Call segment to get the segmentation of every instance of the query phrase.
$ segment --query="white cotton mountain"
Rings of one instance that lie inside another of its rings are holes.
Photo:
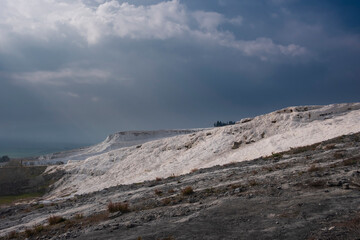
[[[37,163],[40,164],[47,164],[58,163],[60,162],[65,163],[84,160],[90,157],[98,155],[117,149],[133,146],[137,146],[146,142],[168,137],[184,134],[190,134],[198,130],[194,129],[192,130],[169,130],[147,131],[134,131],[120,132],[110,135],[102,142],[96,145],[68,151],[49,154],[39,157]]]
[[[249,160],[298,147],[316,143],[342,135],[360,132],[360,103],[350,103],[348,104],[335,104],[324,106],[312,106],[290,107],[250,119],[244,119],[231,126],[198,130],[191,133],[174,136],[146,142],[141,145],[134,145],[113,150],[90,157],[83,161],[70,162],[66,165],[48,168],[49,173],[60,169],[67,172],[66,176],[56,184],[56,188],[49,197],[60,197],[66,195],[81,194],[95,191],[119,184],[127,184],[148,180],[152,180],[158,177],[164,178],[173,175],[179,175],[187,173],[196,168],[204,168],[229,163]],[[100,146],[99,151],[104,150]],[[107,140],[111,141],[111,137]]]

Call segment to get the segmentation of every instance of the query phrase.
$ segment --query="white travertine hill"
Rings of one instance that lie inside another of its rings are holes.
[[[68,173],[57,183],[55,189],[48,197],[59,197],[71,194],[81,194],[99,190],[119,184],[126,184],[163,177],[188,173],[195,168],[202,168],[234,162],[249,160],[297,147],[311,144],[346,134],[360,132],[360,103],[350,103],[348,104],[335,104],[324,106],[312,106],[290,107],[250,119],[244,119],[231,126],[198,130],[192,133],[174,136],[146,142],[141,145],[134,145],[113,150],[98,155],[90,156],[83,161],[71,162],[63,166],[49,167],[48,172],[59,170],[64,170]],[[111,141],[111,137],[105,141]]]
[[[110,135],[102,142],[98,144],[88,147],[68,151],[49,154],[39,157],[38,164],[49,164],[61,162],[65,163],[84,160],[90,157],[102,154],[109,151],[126,147],[135,146],[146,142],[168,137],[184,134],[194,133],[199,130],[193,129],[191,130],[168,130],[146,131],[132,131],[120,132]]]

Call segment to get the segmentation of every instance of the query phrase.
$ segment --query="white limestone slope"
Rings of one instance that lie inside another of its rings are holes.
[[[293,147],[308,145],[346,134],[360,132],[360,102],[351,104],[337,104],[321,106],[291,107],[250,119],[243,119],[234,125],[223,127],[206,129],[189,134],[182,135],[146,142],[141,147],[132,146],[114,150],[88,158],[83,161],[69,163],[63,166],[48,168],[49,172],[64,169],[68,174],[58,182],[56,187],[49,197],[59,197],[70,194],[80,194],[94,191],[120,184],[125,184],[155,179],[157,177],[165,177],[187,173],[196,168],[202,168],[234,162],[249,160],[274,153],[287,150]],[[236,149],[232,149],[234,142],[238,142],[240,146]]]
[[[126,147],[135,146],[146,142],[168,137],[184,134],[194,133],[199,130],[193,129],[191,130],[169,130],[147,131],[134,131],[120,132],[110,135],[102,142],[96,145],[79,149],[76,149],[68,151],[49,154],[40,157],[35,163],[40,164],[52,164],[60,162],[66,163],[75,161],[79,161],[117,149]]]

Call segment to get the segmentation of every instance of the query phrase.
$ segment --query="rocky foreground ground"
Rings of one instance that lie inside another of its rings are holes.
[[[85,195],[51,201],[36,200],[31,203],[21,203],[10,206],[3,206],[0,210],[0,233],[3,239],[11,238],[28,239],[191,239],[360,239],[360,133],[341,137],[309,146],[294,149],[267,157],[245,162],[235,163],[204,169],[195,169],[189,174],[128,185],[122,185]]]

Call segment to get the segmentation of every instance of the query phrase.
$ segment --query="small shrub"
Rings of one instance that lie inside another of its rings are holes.
[[[238,149],[241,145],[242,141],[238,141],[240,142],[234,142],[232,148],[233,149]]]
[[[327,150],[331,150],[336,148],[335,145],[336,144],[328,144],[324,146],[324,149]]]
[[[335,152],[333,156],[334,156],[335,159],[340,159],[344,157],[344,156],[345,155],[340,152]]]
[[[360,159],[360,157],[352,157],[354,158],[350,158],[342,161],[342,164],[345,166],[349,166],[354,165],[358,163]]]
[[[170,189],[169,188],[168,193],[172,194],[176,192],[174,189]]]
[[[320,167],[316,166],[317,165],[313,165],[309,167],[311,168],[308,169],[308,172],[315,172],[320,170]]]
[[[53,215],[49,217],[48,220],[49,225],[54,225],[65,221],[66,219],[60,216],[55,216]]]
[[[205,191],[208,195],[209,194],[215,193],[215,189],[213,188],[209,188],[205,189]]]
[[[189,195],[193,194],[194,192],[191,186],[189,186],[181,190],[182,195],[186,196]]]
[[[231,184],[229,187],[234,190],[235,189],[240,188],[243,186],[240,184]]]
[[[191,173],[193,173],[199,170],[198,168],[195,168],[191,170]]]
[[[101,212],[99,213],[85,217],[82,221],[84,224],[93,224],[107,220],[109,216],[108,212]]]
[[[34,235],[35,234],[33,230],[31,229],[27,229],[29,228],[25,229],[24,233],[26,238],[28,238]]]
[[[34,208],[36,209],[40,209],[45,207],[44,204],[37,204],[37,206],[36,204]]]
[[[317,188],[324,187],[326,183],[324,180],[311,180],[307,181],[307,184],[311,187]]]
[[[171,236],[167,237],[166,237],[160,240],[175,240],[175,238]]]
[[[18,238],[18,233],[15,231],[10,231],[12,232],[8,233],[6,238],[9,239],[13,239]]]
[[[161,190],[157,189],[155,189],[154,192],[156,195],[161,196],[163,192]]]
[[[272,170],[274,169],[270,166],[264,166],[266,167],[262,167],[262,170],[270,172],[274,171]]]
[[[125,213],[130,212],[129,206],[128,203],[120,203],[122,202],[113,203],[110,201],[108,205],[108,211],[111,213],[116,212],[120,212]]]
[[[257,180],[252,179],[248,181],[248,184],[251,186],[255,186],[259,184],[255,181]]]
[[[272,153],[271,157],[276,159],[281,158],[282,158],[283,155],[280,153]]]
[[[229,167],[227,166],[232,166],[236,164],[236,162],[230,162],[225,164],[222,166]]]
[[[297,154],[313,150],[315,150],[317,146],[317,144],[312,144],[314,145],[310,145],[301,147],[294,148],[290,148],[290,152],[293,154]]]
[[[85,218],[84,217],[83,214],[79,213],[77,214],[76,214],[74,218],[78,220],[81,219]]]
[[[170,204],[172,200],[170,199],[172,198],[164,198],[162,201],[163,204],[166,205]]]
[[[33,232],[35,233],[39,233],[44,230],[44,226],[42,225],[35,225],[33,228]]]

